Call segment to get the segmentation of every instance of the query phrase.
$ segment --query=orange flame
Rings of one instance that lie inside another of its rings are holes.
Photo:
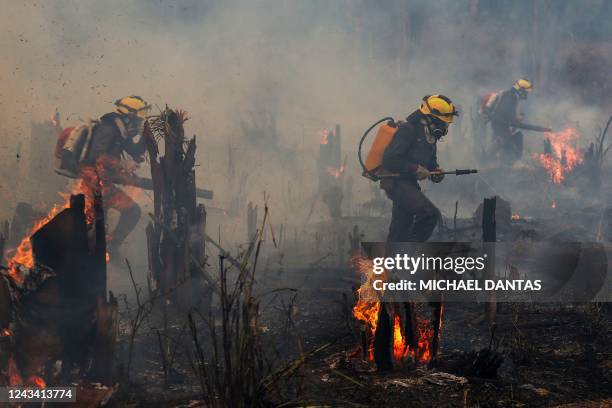
[[[576,130],[569,127],[560,132],[545,132],[545,138],[550,146],[551,152],[537,154],[536,157],[547,172],[552,183],[559,184],[563,182],[568,174],[579,164],[583,161],[583,157],[582,153],[577,145],[577,140],[579,136]]]
[[[393,354],[395,359],[398,360],[402,359],[405,356],[406,348],[405,340],[401,328],[401,319],[400,315],[396,314],[394,318],[393,339]]]
[[[353,264],[360,273],[366,280],[357,291],[358,297],[357,301],[353,309],[353,316],[358,320],[364,323],[369,332],[371,340],[373,339],[376,328],[381,304],[377,299],[377,295],[373,289],[372,284],[374,275],[373,270],[373,265],[372,261],[358,254],[353,257]],[[371,362],[374,359],[373,354],[373,341],[370,341],[368,347],[368,357]]]
[[[340,178],[344,172],[345,170],[345,166],[341,166],[338,168],[333,167],[329,166],[328,168],[327,166],[327,172],[335,178]]]
[[[424,363],[430,361],[431,357],[431,343],[433,336],[433,328],[428,320],[424,320],[420,322],[417,328],[418,332],[418,344],[416,350],[411,350],[406,341],[401,325],[401,318],[397,313],[394,317],[393,340],[393,354],[395,359],[399,361],[412,355],[415,360]]]
[[[419,337],[417,349],[414,352],[416,359],[420,362],[426,362],[430,361],[431,357],[431,341],[433,337],[433,329],[427,320],[419,327]]]
[[[9,385],[12,386],[18,386],[22,384],[23,384],[23,379],[17,367],[17,365],[13,357],[11,356],[8,361],[8,369]]]
[[[551,206],[551,208],[555,209],[557,206],[556,202],[553,200]]]
[[[95,219],[93,204],[93,191],[90,184],[85,181],[88,171],[85,169],[83,179],[73,188],[71,194],[60,193],[64,200],[64,204],[55,204],[48,214],[36,222],[16,248],[8,252],[14,253],[8,262],[8,275],[14,282],[20,285],[24,282],[26,272],[34,266],[34,261],[31,242],[30,240],[31,236],[44,226],[60,212],[70,206],[70,196],[73,194],[85,194],[85,211],[87,222],[90,223]]]
[[[11,330],[7,328],[4,328],[0,333],[0,337],[11,337],[13,334]]]
[[[319,132],[320,138],[320,144],[323,145],[327,145],[329,142],[330,131],[328,130],[323,130]]]
[[[62,205],[55,205],[47,215],[35,223],[34,227],[28,232],[14,251],[16,252],[8,262],[9,277],[17,284],[22,284],[25,279],[25,273],[23,268],[29,269],[34,266],[34,262],[30,237],[41,228],[45,225],[62,210],[68,206],[69,202]]]
[[[353,258],[353,264],[357,270],[363,277],[364,281],[357,291],[358,298],[352,312],[354,317],[365,325],[369,333],[369,340],[367,353],[369,362],[374,360],[373,345],[374,334],[378,325],[378,319],[381,306],[378,296],[372,285],[375,275],[373,272],[373,264],[371,260],[356,254]],[[411,355],[416,360],[420,362],[428,362],[431,358],[431,340],[433,336],[433,329],[430,322],[425,319],[419,322],[418,329],[418,345],[416,350],[410,350],[407,344],[405,336],[402,330],[401,317],[398,313],[393,316],[393,355],[395,360],[399,361]],[[383,279],[385,274],[377,276],[377,279]]]
[[[46,383],[43,378],[40,377],[35,375],[34,375],[27,377],[26,384],[31,385],[33,385],[39,388],[46,388]]]
[[[512,220],[516,221],[521,219],[521,218],[520,214],[516,213],[514,213],[513,215],[512,213],[511,220]]]

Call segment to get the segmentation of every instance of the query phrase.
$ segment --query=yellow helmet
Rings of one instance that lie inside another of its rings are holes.
[[[133,95],[126,97],[116,100],[114,104],[117,108],[117,112],[121,114],[133,114],[143,118],[147,117],[147,112],[150,110],[151,106],[144,101],[141,97]]]
[[[419,109],[422,114],[431,115],[447,123],[453,123],[454,116],[458,116],[458,113],[452,101],[446,96],[439,94],[427,95],[424,97]]]
[[[533,85],[531,81],[527,79],[521,78],[523,79],[519,79],[514,83],[513,88],[517,90],[517,91],[524,90],[528,92],[532,90],[533,89]]]

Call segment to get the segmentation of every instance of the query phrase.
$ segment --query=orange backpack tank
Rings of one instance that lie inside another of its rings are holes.
[[[398,129],[398,122],[395,122],[391,117],[386,117],[373,124],[364,134],[359,145],[359,159],[363,169],[363,175],[377,182],[378,178],[377,176],[381,171],[382,161],[385,150],[392,140]],[[381,125],[368,152],[365,164],[361,158],[361,148],[364,141],[370,131],[375,127],[382,122],[386,122]]]

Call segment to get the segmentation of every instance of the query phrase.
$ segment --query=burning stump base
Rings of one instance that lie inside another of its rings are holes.
[[[423,363],[434,364],[438,354],[443,312],[443,304],[441,298],[429,303],[433,308],[433,316],[431,320],[417,316],[417,305],[414,301],[406,302],[381,302],[377,294],[372,287],[372,280],[374,276],[372,269],[372,262],[365,255],[358,246],[358,241],[355,237],[351,234],[352,244],[352,262],[354,267],[365,280],[356,291],[356,302],[352,311],[355,318],[361,322],[361,347],[363,359],[376,363],[378,371],[387,371],[392,369],[394,365],[407,366]],[[368,248],[370,257],[384,256],[386,250],[385,246]]]
[[[76,379],[68,377],[77,374],[79,378],[104,383],[111,383],[113,354],[117,328],[117,303],[111,292],[110,299],[106,299],[106,244],[101,197],[97,196],[90,214],[86,214],[84,195],[71,196],[70,204],[31,235],[30,239],[33,267],[27,268],[22,265],[10,265],[9,272],[2,276],[0,288],[0,301],[6,303],[9,298],[11,307],[10,325],[0,328],[3,334],[0,352],[3,366],[0,382],[4,384],[21,385],[68,384]]]
[[[381,303],[375,328],[370,330],[370,339],[361,340],[364,345],[369,344],[370,350],[363,354],[365,358],[375,362],[378,371],[387,371],[392,370],[394,365],[407,366],[423,363],[434,364],[439,350],[439,342],[442,314],[442,302],[432,304],[434,311],[432,320],[424,319],[417,319],[416,306],[415,302],[406,302],[402,303]]]

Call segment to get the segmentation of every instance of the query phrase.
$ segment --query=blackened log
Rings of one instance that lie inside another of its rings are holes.
[[[12,314],[13,310],[11,297],[9,289],[9,285],[6,277],[0,275],[0,331],[9,327],[9,325],[12,319]]]
[[[95,238],[93,255],[94,255],[93,263],[95,264],[94,272],[92,278],[93,283],[98,290],[97,296],[101,297],[106,302],[107,282],[107,270],[106,255],[107,251],[106,244],[106,237],[104,213],[102,196],[98,191],[94,195],[94,212],[95,216],[94,225],[94,230]]]
[[[392,369],[392,334],[393,328],[390,320],[391,320],[385,303],[381,303],[377,326],[374,337],[374,358],[378,371],[388,371]]]
[[[416,317],[416,305],[414,301],[404,302],[404,312],[405,316],[404,321],[404,329],[405,341],[408,346],[411,350],[417,350],[418,346],[418,331]]]

